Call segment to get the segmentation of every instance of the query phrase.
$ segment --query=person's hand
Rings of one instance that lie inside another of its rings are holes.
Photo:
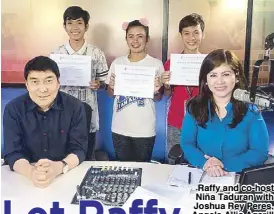
[[[114,90],[115,80],[115,74],[113,73],[112,72],[109,83],[109,87],[113,90]]]
[[[209,176],[216,177],[227,175],[227,172],[223,170],[224,166],[222,162],[218,159],[215,157],[211,157],[207,155],[203,156],[207,159],[206,163],[205,163],[203,168]]]
[[[31,176],[32,177],[30,177],[35,186],[43,188],[49,186],[49,185],[58,175],[62,173],[62,169],[63,165],[62,162],[57,161],[53,161],[46,159],[40,159],[35,165],[32,169]]]
[[[219,166],[219,165],[215,165],[213,166],[207,167],[205,170],[208,175],[212,177],[220,177],[228,174],[227,172],[223,170],[224,169]]]
[[[207,155],[204,155],[204,156],[207,160],[205,164],[204,165],[203,169],[205,170],[209,167],[213,166],[217,166],[217,165],[221,167],[222,168],[224,167],[223,163],[218,159],[215,157],[211,157]]]
[[[44,163],[43,166],[41,165],[38,166],[38,165],[31,166],[31,170],[29,176],[28,176],[31,181],[32,181],[35,186],[42,188],[47,187],[49,184],[49,182],[47,182],[47,175],[48,167],[51,165],[48,163]]]
[[[161,80],[165,87],[168,88],[170,87],[170,83],[169,85],[170,79],[170,75],[171,75],[170,71],[167,71],[163,72],[163,73],[161,77]]]
[[[43,188],[43,187],[47,187],[46,186],[44,183],[45,180],[47,180],[46,176],[46,172],[42,172],[36,171],[36,167],[35,166],[31,166],[31,170],[29,176],[28,176],[29,178],[35,186]]]
[[[93,90],[98,90],[100,86],[100,81],[98,80],[93,80],[89,82],[89,88]]]
[[[156,76],[154,80],[154,92],[157,93],[161,87],[160,77],[158,77]]]
[[[52,161],[48,159],[41,159],[34,165],[37,166],[37,171],[43,171],[43,170],[47,172],[48,177],[53,178],[53,179],[62,173],[63,165],[64,164],[60,161]]]

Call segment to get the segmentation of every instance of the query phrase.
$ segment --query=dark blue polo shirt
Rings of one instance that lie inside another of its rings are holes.
[[[68,154],[72,153],[78,156],[80,163],[85,159],[87,150],[88,138],[86,116],[84,107],[81,101],[65,93],[59,91],[55,100],[51,108],[46,112],[39,110],[37,105],[31,100],[28,93],[16,98],[7,104],[5,109],[3,118],[4,140],[4,159],[9,165],[12,171],[15,162],[19,159],[26,159],[30,162],[36,162],[40,159],[45,158],[55,161],[59,161],[65,158]]]

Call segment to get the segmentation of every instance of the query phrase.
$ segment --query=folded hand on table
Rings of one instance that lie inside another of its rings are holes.
[[[222,162],[218,159],[215,157],[211,157],[207,155],[205,155],[206,160],[207,159],[206,163],[205,163],[203,168],[209,176],[216,177],[218,177],[223,176],[228,174],[224,169],[223,170],[224,166]]]
[[[59,161],[53,161],[46,159],[40,159],[33,167],[31,171],[30,179],[31,179],[35,186],[43,188],[49,186],[49,185],[56,177],[62,173],[63,163]]]

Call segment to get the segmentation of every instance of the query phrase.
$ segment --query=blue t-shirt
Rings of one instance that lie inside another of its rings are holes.
[[[209,119],[206,123],[206,128],[198,126],[197,122],[193,116],[188,112],[186,113],[183,124],[182,129],[181,139],[180,143],[186,159],[193,165],[202,169],[207,159],[203,156],[206,155],[218,158],[224,165],[224,170],[236,172],[240,172],[245,168],[257,165],[263,164],[268,157],[269,136],[265,122],[260,112],[252,105],[250,105],[246,114],[241,122],[234,128],[230,128],[229,125],[232,122],[233,116],[232,102],[226,106],[227,114],[222,120],[215,114],[212,118],[209,113]]]

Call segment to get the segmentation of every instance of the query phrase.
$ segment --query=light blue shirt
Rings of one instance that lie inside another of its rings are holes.
[[[213,156],[219,159],[224,165],[224,170],[236,172],[240,172],[245,168],[257,165],[263,164],[268,157],[269,139],[267,128],[261,113],[257,111],[254,106],[250,105],[246,114],[241,122],[234,128],[230,128],[229,125],[232,122],[233,116],[232,102],[226,106],[227,114],[221,121],[216,114],[212,118],[209,113],[209,119],[206,124],[206,128],[197,125],[195,118],[188,112],[186,114],[183,121],[181,139],[180,143],[186,159],[194,166],[202,169],[207,159],[203,155]]]

